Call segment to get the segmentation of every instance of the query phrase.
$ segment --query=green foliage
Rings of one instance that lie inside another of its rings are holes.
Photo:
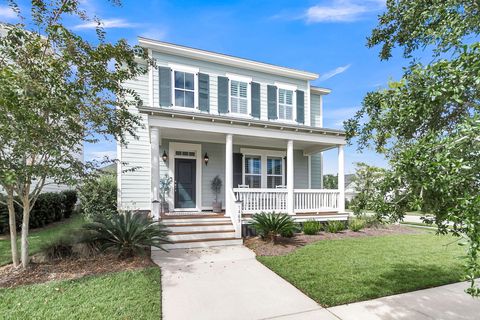
[[[293,234],[297,228],[294,221],[292,217],[286,214],[278,214],[274,212],[270,213],[261,212],[253,215],[252,220],[252,226],[260,236],[264,239],[271,241],[275,243],[278,235],[289,236]]]
[[[326,189],[338,189],[338,175],[326,174],[327,175],[323,175],[323,187]]]
[[[357,232],[365,228],[366,224],[365,220],[357,218],[355,219],[349,220],[348,226],[351,231]]]
[[[211,181],[211,190],[214,192],[215,196],[215,201],[218,202],[218,195],[221,191],[222,185],[222,181],[219,175],[216,175]]]
[[[363,213],[367,210],[372,210],[375,206],[375,201],[380,197],[384,197],[378,187],[385,175],[385,169],[371,166],[364,163],[357,163],[355,175],[353,181],[355,184],[355,190],[357,193],[349,205],[349,206],[353,211],[356,216]]]
[[[345,224],[341,221],[337,221],[331,220],[326,223],[325,228],[326,231],[332,233],[337,233],[343,230],[345,230]]]
[[[29,227],[33,229],[46,226],[53,222],[57,222],[65,218],[69,218],[73,211],[73,207],[72,202],[74,198],[76,203],[76,191],[66,191],[62,192],[55,192],[43,193],[38,196],[37,200],[31,210],[29,221]],[[8,207],[0,202],[0,234],[8,231]],[[21,206],[16,203],[15,207],[16,223],[17,229],[21,228],[23,211]],[[20,202],[20,198],[16,198],[16,202]]]
[[[372,146],[389,160],[390,168],[376,187],[383,196],[374,199],[374,211],[381,216],[396,220],[401,219],[407,210],[419,210],[433,214],[439,233],[451,232],[465,240],[468,245],[466,273],[471,285],[467,292],[475,296],[480,295],[480,290],[475,284],[475,272],[480,269],[479,253],[480,247],[480,188],[479,180],[480,164],[478,160],[480,152],[480,76],[480,8],[477,1],[471,0],[467,1],[451,0],[431,2],[402,0],[387,2],[387,10],[379,19],[379,25],[373,30],[368,46],[382,45],[381,59],[389,59],[394,46],[402,47],[405,56],[413,58],[399,81],[391,82],[387,88],[366,94],[362,107],[353,118],[344,123],[349,141],[354,138],[358,141],[360,150]],[[429,60],[423,52],[422,59],[429,64],[423,64],[413,57],[417,50],[427,48],[434,54]]]
[[[304,234],[309,235],[314,235],[318,233],[321,229],[321,225],[319,221],[313,220],[308,220],[303,223],[303,230]]]
[[[126,211],[109,217],[101,216],[95,217],[94,221],[86,224],[83,228],[90,234],[86,241],[98,243],[100,249],[105,250],[109,249],[113,250],[121,257],[130,257],[143,252],[153,246],[163,250],[163,245],[170,242],[168,238],[169,231],[162,223],[155,221],[143,214]]]
[[[167,199],[167,197],[171,189],[173,178],[165,174],[164,177],[161,178],[159,184],[160,197],[163,203],[166,203]]]
[[[80,188],[79,193],[82,214],[89,220],[93,220],[99,216],[111,217],[117,214],[117,184],[115,176],[107,174],[94,179],[89,180]]]
[[[12,289],[0,288],[0,313],[3,319],[65,319],[88,320],[139,319],[161,319],[161,294],[160,271],[159,267],[152,267],[146,269],[111,273],[100,275],[82,277],[81,279],[51,282],[17,287]]]

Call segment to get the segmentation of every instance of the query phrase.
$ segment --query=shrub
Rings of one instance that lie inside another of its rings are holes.
[[[356,218],[349,221],[349,229],[352,231],[357,232],[364,228],[366,224],[365,221],[366,220]]]
[[[321,229],[321,225],[320,222],[313,220],[309,220],[303,223],[303,230],[304,234],[309,235],[314,235],[318,233]]]
[[[103,175],[96,179],[87,181],[79,190],[79,196],[81,204],[81,212],[88,220],[93,221],[97,217],[102,216],[110,218],[117,214],[117,187],[116,178],[111,175]]]
[[[97,250],[95,242],[91,241],[88,234],[83,229],[71,231],[73,232],[63,234],[41,245],[40,250],[43,255],[49,260],[53,260],[67,258],[74,256],[87,257],[93,255]]]
[[[73,213],[78,199],[76,190],[67,190],[62,192],[64,196],[64,216],[65,218],[69,218]]]
[[[102,251],[110,249],[114,250],[120,257],[130,257],[138,253],[144,253],[146,249],[153,246],[163,250],[162,244],[170,243],[168,236],[169,232],[162,223],[154,221],[145,215],[139,214],[128,211],[123,213],[115,214],[109,217],[102,215],[96,216],[93,222],[85,224],[83,228],[88,234],[87,242],[96,242]]]
[[[360,215],[357,217],[365,221],[365,227],[370,228],[377,228],[383,225],[384,223],[379,216],[375,215],[370,215],[362,214],[364,215]]]
[[[252,218],[252,225],[255,229],[258,234],[264,239],[270,240],[275,243],[276,239],[278,235],[282,235],[286,236],[293,235],[296,229],[296,226],[293,219],[289,215],[285,214],[268,213],[262,212],[263,213],[254,214]]]
[[[345,226],[343,222],[339,221],[328,221],[328,223],[326,225],[326,231],[330,232],[331,233],[337,233],[345,229]]]

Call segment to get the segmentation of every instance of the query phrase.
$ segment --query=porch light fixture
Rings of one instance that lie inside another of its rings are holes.
[[[162,155],[162,159],[164,162],[168,160],[168,156],[165,150],[164,151]]]
[[[204,156],[204,160],[206,167],[208,165],[209,157],[207,153],[206,152]]]

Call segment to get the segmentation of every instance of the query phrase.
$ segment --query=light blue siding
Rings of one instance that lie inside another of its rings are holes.
[[[323,166],[322,161],[322,153],[318,153],[311,156],[311,188],[314,189],[318,189],[322,188],[322,181],[321,183]]]
[[[310,112],[311,122],[311,126],[318,127],[322,127],[322,112],[321,103],[322,98],[320,95],[316,94],[311,94],[310,105],[311,114]]]

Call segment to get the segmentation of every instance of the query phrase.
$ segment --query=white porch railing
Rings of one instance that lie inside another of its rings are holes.
[[[229,205],[228,212],[230,216],[235,232],[235,237],[237,238],[241,238],[242,236],[242,226],[241,215],[242,213],[241,202],[234,200],[236,199],[234,193],[235,192],[230,191],[230,196],[232,200],[228,205]]]
[[[242,213],[249,214],[263,212],[269,212],[286,213],[288,197],[287,189],[239,188],[234,188],[233,190],[236,201],[242,201]],[[338,210],[338,200],[339,190],[317,189],[294,189],[294,213],[318,212],[325,211],[334,211]]]
[[[339,192],[338,190],[320,189],[321,190],[313,189],[294,189],[294,212],[297,213],[313,212],[330,211],[334,211],[338,210],[338,200]]]

